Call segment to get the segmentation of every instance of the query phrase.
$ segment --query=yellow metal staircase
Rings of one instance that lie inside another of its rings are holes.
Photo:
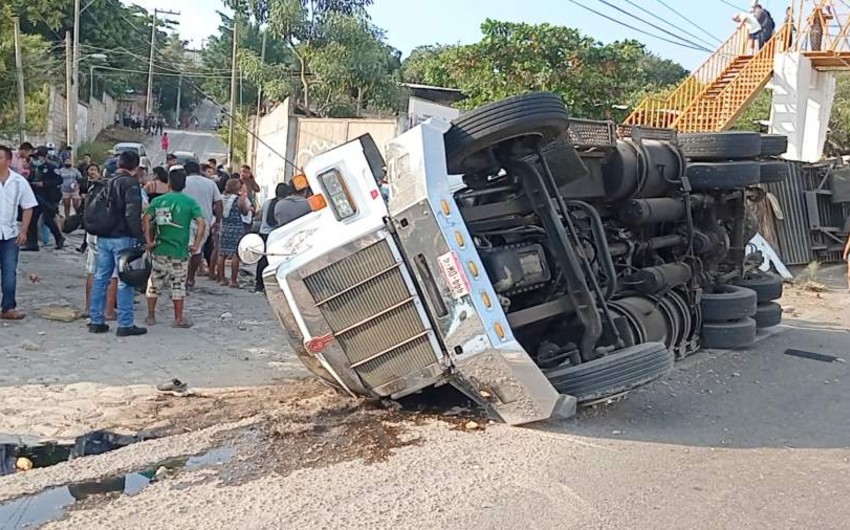
[[[625,119],[625,124],[677,129],[684,132],[707,131],[722,131],[730,128],[740,115],[770,80],[773,74],[775,53],[784,51],[790,40],[793,25],[789,23],[781,27],[756,55],[747,55],[749,36],[743,28],[731,36],[701,67],[666,97],[649,96]]]

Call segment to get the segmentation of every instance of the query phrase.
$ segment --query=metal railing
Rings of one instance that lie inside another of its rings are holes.
[[[730,128],[746,107],[769,82],[773,74],[776,54],[785,51],[788,45],[788,38],[792,31],[793,24],[787,22],[773,36],[720,91],[715,95],[709,96],[705,93],[693,101],[689,107],[682,112],[672,126],[680,131],[721,131]]]
[[[624,122],[628,125],[641,125],[660,128],[669,128],[696,99],[731,66],[734,61],[744,53],[749,40],[749,36],[745,28],[740,28],[715,51],[706,62],[672,92],[667,97],[650,96],[644,99]]]

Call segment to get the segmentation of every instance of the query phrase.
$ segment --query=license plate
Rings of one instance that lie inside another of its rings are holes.
[[[456,253],[453,251],[438,257],[438,261],[443,277],[447,284],[454,299],[458,299],[468,295],[470,290],[469,282],[463,270]]]

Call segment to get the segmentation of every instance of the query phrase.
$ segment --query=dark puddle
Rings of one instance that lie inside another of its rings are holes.
[[[37,442],[29,444],[25,442],[14,441],[10,438],[6,440],[0,440],[0,476],[16,472],[16,463],[20,457],[29,460],[34,468],[48,467],[79,457],[103,454],[150,438],[139,436],[124,435],[102,430],[93,432],[77,437],[73,444],[62,444],[51,442]]]
[[[27,496],[0,505],[0,529],[11,530],[33,528],[61,518],[75,505],[84,501],[95,502],[106,499],[110,496],[136,495],[158,479],[158,471],[164,467],[166,471],[165,476],[172,476],[175,471],[190,470],[226,464],[234,457],[234,450],[230,447],[219,447],[200,455],[166,461],[146,469],[124,475],[52,488]]]

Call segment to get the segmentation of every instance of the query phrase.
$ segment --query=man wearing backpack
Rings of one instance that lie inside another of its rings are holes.
[[[142,228],[142,201],[140,184],[134,173],[139,165],[139,154],[127,150],[118,156],[118,168],[115,174],[105,180],[104,184],[97,192],[89,194],[85,210],[85,222],[87,231],[97,236],[98,247],[92,296],[91,319],[89,331],[97,334],[109,332],[105,319],[107,288],[122,252],[145,243]],[[117,337],[141,336],[147,333],[147,329],[134,325],[134,287],[119,280],[117,298],[117,318],[118,322]]]
[[[285,183],[278,183],[275,190],[275,197],[268,200],[262,205],[260,216],[261,222],[259,230],[259,235],[265,243],[270,235],[278,226],[275,216],[276,205],[291,194],[291,187]],[[268,265],[268,259],[264,255],[257,264],[255,276],[255,292],[260,293],[265,292],[264,280],[262,275],[264,270]]]

